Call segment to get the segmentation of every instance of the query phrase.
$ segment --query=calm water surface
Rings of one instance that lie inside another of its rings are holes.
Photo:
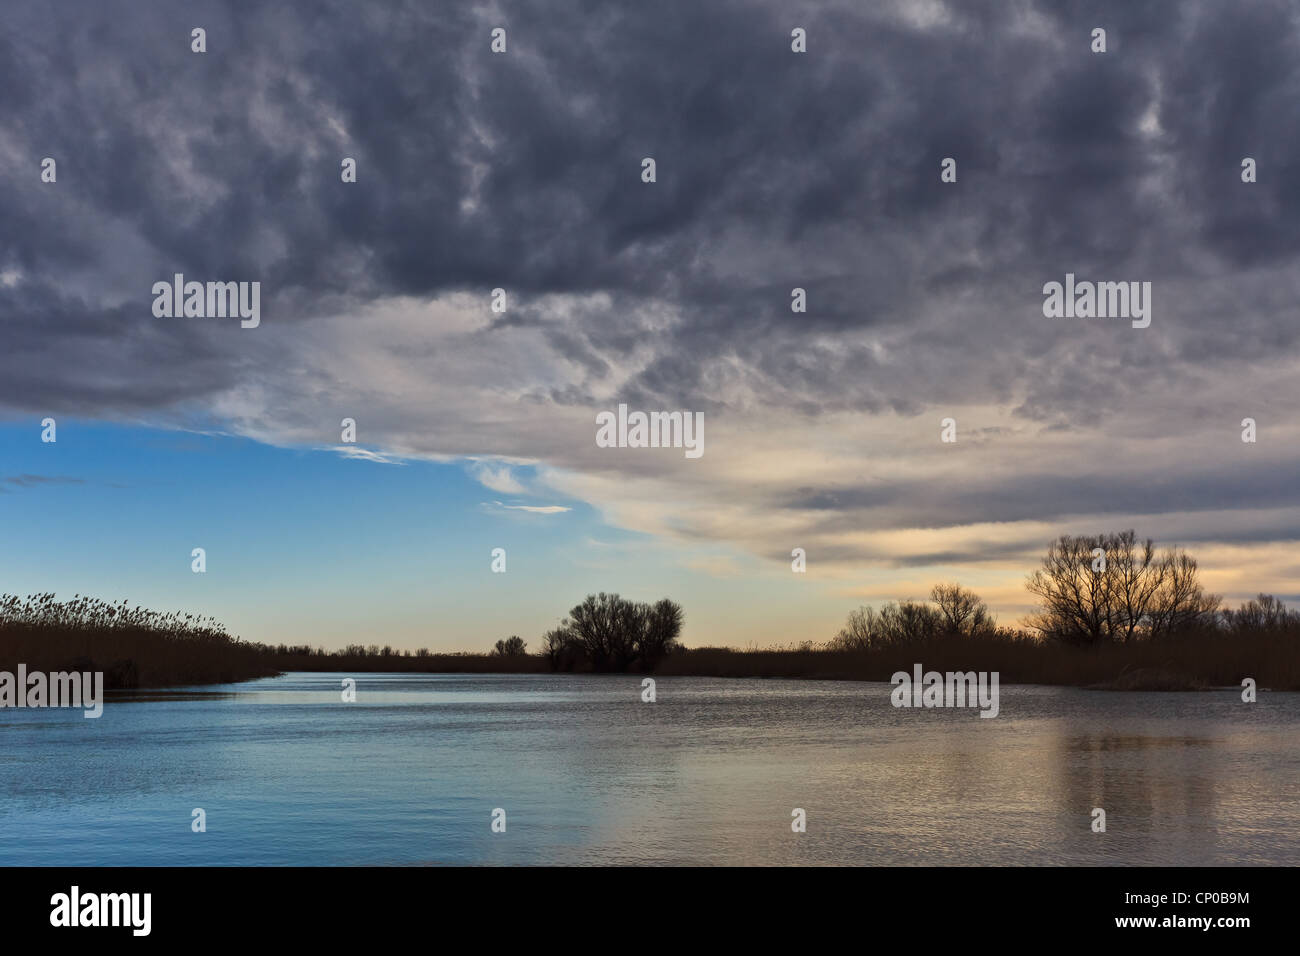
[[[1242,704],[1236,690],[1193,694],[1112,693],[1032,686],[1003,686],[999,718],[980,719],[977,711],[894,709],[885,683],[660,678],[657,704],[641,704],[639,677],[361,675],[356,704],[341,703],[340,675],[296,673],[254,682],[110,699],[100,720],[86,720],[79,711],[0,709],[0,864],[904,864],[1300,864],[1300,693],[1262,693],[1256,705]],[[507,811],[507,833],[492,834],[489,817],[497,806]],[[1089,831],[1093,806],[1107,810],[1107,833]],[[808,833],[791,833],[791,809],[807,810]],[[191,810],[207,812],[207,833],[191,833]]]

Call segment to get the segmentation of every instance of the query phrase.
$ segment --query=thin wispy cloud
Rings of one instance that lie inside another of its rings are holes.
[[[28,488],[51,485],[70,485],[85,484],[84,479],[61,476],[52,476],[32,474],[20,474],[20,475],[0,477],[0,483],[24,488]]]
[[[527,490],[516,478],[512,473],[508,465],[500,465],[496,466],[483,462],[474,462],[469,469],[472,476],[483,485],[491,490],[507,494],[525,494]]]
[[[516,505],[504,504],[498,501],[491,502],[491,506],[496,508],[509,511],[517,511],[535,514],[557,514],[571,511],[571,508],[557,505],[538,506],[528,505]]]
[[[343,445],[331,449],[342,457],[348,459],[369,461],[375,463],[395,465],[403,465],[407,463],[394,457],[366,449]]]

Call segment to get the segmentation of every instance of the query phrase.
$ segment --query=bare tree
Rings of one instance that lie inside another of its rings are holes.
[[[593,669],[625,671],[636,666],[650,668],[674,647],[683,623],[683,610],[674,602],[664,598],[653,605],[625,600],[618,595],[602,593],[588,597],[572,609],[561,627],[546,636],[547,654],[557,661],[566,648],[586,659]]]
[[[1197,578],[1197,563],[1192,557],[1180,551],[1171,551],[1168,556],[1163,583],[1153,602],[1146,630],[1147,636],[1155,638],[1165,637],[1191,628],[1210,624],[1215,621],[1220,603],[1219,596],[1205,593]]]
[[[1029,576],[1026,588],[1040,600],[1039,612],[1029,622],[1046,637],[1074,644],[1093,645],[1114,641],[1126,643],[1139,638],[1164,635],[1212,617],[1218,605],[1218,597],[1205,594],[1198,578],[1196,561],[1181,551],[1170,550],[1158,556],[1150,539],[1139,542],[1133,530],[1090,536],[1062,536],[1050,545],[1040,567]]]
[[[1105,570],[1101,573],[1106,585],[1104,592],[1109,599],[1107,627],[1111,639],[1126,643],[1132,640],[1149,615],[1157,611],[1156,599],[1165,585],[1168,574],[1168,559],[1157,559],[1153,540],[1138,541],[1132,529],[1116,534],[1101,536],[1100,544],[1105,554]]]
[[[912,645],[924,643],[937,636],[941,629],[940,612],[926,604],[911,600],[907,600],[900,602],[886,604],[880,612],[888,641],[895,645]]]
[[[571,670],[580,654],[580,643],[577,637],[569,627],[562,625],[547,632],[542,639],[543,652],[553,670]]]
[[[612,661],[617,640],[616,634],[619,612],[619,596],[602,593],[588,596],[584,601],[572,609],[564,627],[572,632],[588,658],[597,670],[607,669]]]
[[[931,599],[938,607],[942,627],[946,632],[966,636],[973,636],[991,632],[996,624],[986,604],[976,593],[955,584],[936,584],[931,591]]]
[[[526,642],[516,634],[510,637],[496,642],[493,653],[497,656],[502,657],[513,657],[525,655],[526,650]]]
[[[1039,598],[1041,609],[1031,620],[1031,625],[1052,638],[1075,644],[1095,644],[1108,637],[1112,614],[1105,572],[1093,569],[1093,550],[1101,544],[1102,537],[1092,538],[1063,536],[1050,545],[1041,567],[1030,575],[1027,582],[1027,589]]]
[[[887,647],[914,645],[924,643],[942,631],[942,620],[940,612],[925,604],[910,600],[885,603],[878,611],[866,605],[850,613],[845,626],[830,642],[830,648],[840,650],[870,650]]]
[[[835,650],[858,651],[869,650],[882,645],[883,635],[875,609],[866,605],[850,612],[845,625],[830,642],[830,647]]]
[[[658,601],[648,611],[645,628],[640,644],[639,653],[643,666],[651,669],[663,657],[675,648],[684,622],[684,613],[681,606],[666,598]]]
[[[1223,616],[1225,623],[1234,630],[1273,630],[1294,627],[1300,625],[1300,612],[1288,609],[1284,602],[1272,595],[1261,593],[1257,597],[1246,602],[1237,611],[1225,610]]]

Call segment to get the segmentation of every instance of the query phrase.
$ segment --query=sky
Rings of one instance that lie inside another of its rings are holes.
[[[80,593],[214,615],[249,640],[478,650],[514,632],[533,643],[588,592],[681,602],[688,644],[766,645],[829,638],[856,605],[924,595],[939,580],[972,586],[1008,624],[1030,610],[1023,578],[1056,535],[1129,529],[1195,554],[1208,587],[1232,605],[1261,591],[1300,601],[1296,347],[1300,320],[1300,8],[1289,2],[664,2],[653,4],[6,3],[0,64],[0,591]],[[704,414],[704,453],[598,445],[595,416],[618,407]],[[1066,278],[1151,282],[1151,321],[1045,316],[1043,286]],[[153,314],[154,282],[259,281],[261,321]],[[191,548],[206,548],[207,572],[191,573]],[[57,420],[57,442],[40,441],[45,417]],[[807,53],[792,52],[792,29],[806,30]],[[356,420],[356,444],[342,442],[342,419]],[[43,158],[57,160],[56,182],[42,182]],[[807,311],[792,312],[792,289],[806,290]],[[805,549],[807,572],[791,570],[792,549]],[[1257,441],[1240,440],[1245,417],[1256,419]],[[206,30],[206,53],[191,50],[193,28]],[[356,182],[341,181],[343,158],[356,160]],[[956,182],[941,181],[943,159],[956,159]],[[1242,182],[1244,157],[1256,160],[1257,181]]]

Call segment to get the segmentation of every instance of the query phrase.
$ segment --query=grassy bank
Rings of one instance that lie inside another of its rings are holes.
[[[58,602],[51,593],[19,598],[8,594],[0,598],[0,671],[16,672],[18,664],[25,664],[29,672],[103,671],[107,689],[121,689],[232,682],[274,675],[278,671],[262,646],[235,639],[215,621],[190,615],[168,614],[77,596],[72,601]]]

